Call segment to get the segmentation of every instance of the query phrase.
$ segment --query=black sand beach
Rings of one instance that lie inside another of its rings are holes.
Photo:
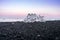
[[[17,22],[0,22],[0,40],[60,40],[60,21],[48,21],[44,22],[35,22],[31,23]]]

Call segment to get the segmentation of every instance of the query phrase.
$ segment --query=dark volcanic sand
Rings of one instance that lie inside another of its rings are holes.
[[[0,22],[0,40],[60,40],[60,21],[49,21],[45,22],[37,22],[31,23],[17,22]]]

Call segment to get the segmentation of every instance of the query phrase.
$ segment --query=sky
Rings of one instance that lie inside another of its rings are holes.
[[[15,18],[19,17],[23,18],[29,13],[37,13],[35,14],[45,16],[46,19],[60,19],[60,0],[0,0],[0,18],[4,17],[9,18]]]

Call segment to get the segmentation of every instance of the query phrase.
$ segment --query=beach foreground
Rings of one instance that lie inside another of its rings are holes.
[[[31,23],[19,22],[0,22],[0,40],[60,40],[60,21],[48,21],[44,22],[35,22]]]

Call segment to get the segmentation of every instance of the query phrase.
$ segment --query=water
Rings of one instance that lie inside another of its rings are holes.
[[[19,21],[23,21],[23,19],[0,19],[0,22],[12,22]]]

